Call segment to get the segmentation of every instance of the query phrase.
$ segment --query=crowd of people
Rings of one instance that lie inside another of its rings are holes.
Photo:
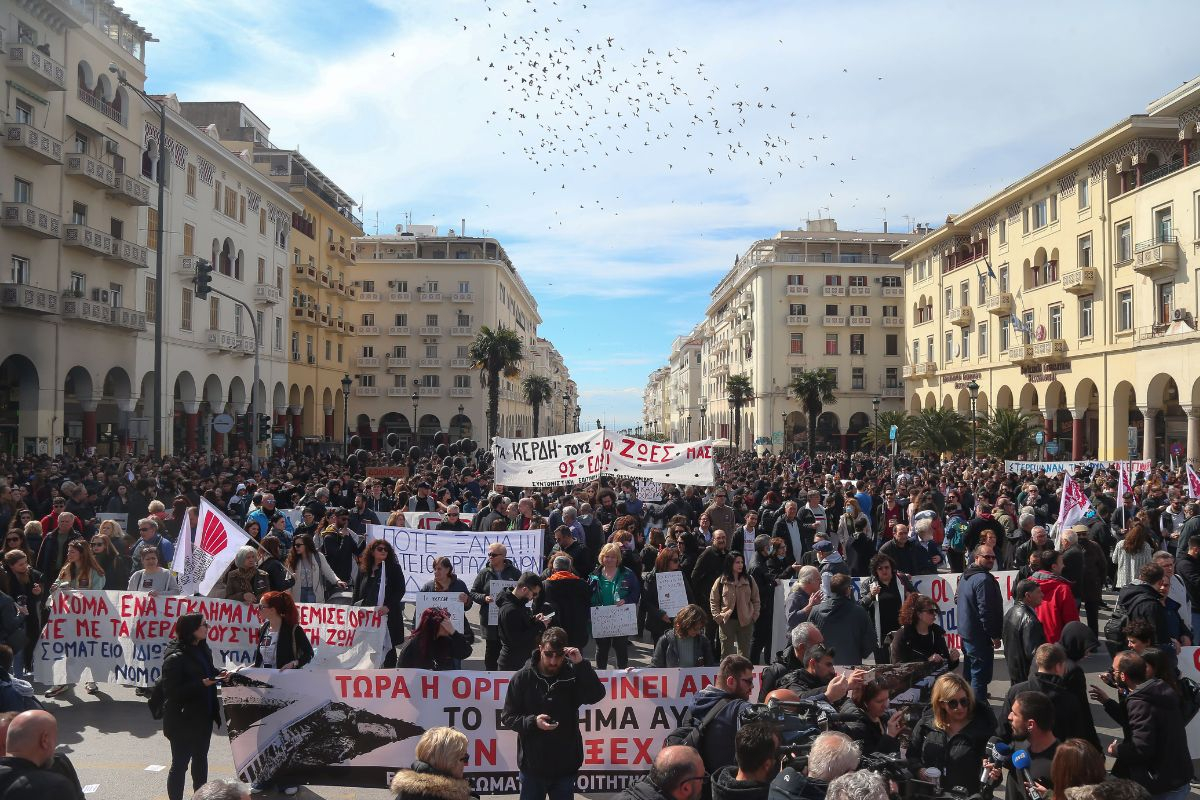
[[[660,496],[640,497],[634,480],[614,479],[542,489],[494,485],[486,454],[442,445],[396,478],[370,478],[335,457],[280,456],[253,470],[248,459],[84,459],[33,457],[0,460],[0,527],[6,534],[0,581],[0,703],[0,711],[43,714],[28,679],[48,597],[58,589],[120,589],[168,594],[178,591],[175,545],[203,499],[231,517],[251,536],[211,594],[256,605],[262,618],[254,664],[275,669],[303,669],[314,652],[296,618],[296,602],[347,602],[385,608],[392,644],[382,666],[460,670],[481,637],[486,670],[514,670],[502,722],[518,734],[522,797],[571,797],[583,755],[578,709],[604,697],[594,670],[629,666],[631,638],[650,644],[654,667],[712,667],[718,682],[697,694],[677,739],[659,752],[652,771],[625,791],[626,797],[884,797],[890,788],[876,771],[857,769],[879,755],[898,756],[940,787],[975,793],[1005,784],[1005,797],[1184,797],[1193,775],[1184,727],[1200,706],[1200,687],[1180,674],[1176,657],[1200,622],[1200,512],[1182,471],[1158,465],[1119,497],[1117,470],[1085,467],[1074,473],[1092,509],[1072,527],[1057,525],[1064,474],[1010,473],[998,462],[829,453],[813,461],[787,455],[732,453],[720,457],[714,486],[665,486]],[[543,530],[544,572],[520,572],[497,542],[477,575],[457,576],[450,558],[436,558],[425,591],[456,593],[465,611],[478,607],[477,622],[458,632],[445,609],[431,608],[405,625],[405,577],[390,543],[367,537],[367,524],[401,525],[425,512],[437,512],[440,530]],[[208,650],[204,617],[180,617],[162,668],[161,712],[172,755],[167,796],[183,800],[188,769],[199,798],[235,788],[206,785],[209,742],[219,720],[218,688],[227,678]],[[456,730],[434,729],[418,744],[418,762],[398,775],[393,789],[403,798],[460,796],[467,741]],[[780,768],[783,733],[766,720],[745,722],[759,666],[757,702],[825,704],[834,720],[793,765]],[[875,678],[868,665],[916,662],[935,677],[920,715],[889,708],[897,687]],[[591,609],[622,604],[637,608],[637,634],[592,638]],[[955,638],[946,632],[943,606],[915,590],[912,576],[955,575]],[[1103,646],[1113,658],[1105,688],[1086,683],[1082,662]],[[1100,704],[1124,734],[1102,750],[1088,698]],[[672,617],[659,591],[668,573],[679,573],[688,602]],[[1003,652],[1012,689],[993,698],[995,653]],[[1000,569],[1018,572],[1009,610],[995,573]],[[1001,756],[1019,744],[1031,762],[1022,772]],[[788,646],[771,652],[777,614],[783,614]],[[294,795],[295,785],[253,786]],[[74,687],[58,684],[44,693],[56,698]]]

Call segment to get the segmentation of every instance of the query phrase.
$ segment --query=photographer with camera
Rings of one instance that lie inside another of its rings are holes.
[[[808,648],[824,642],[824,638],[819,629],[810,622],[803,622],[792,628],[790,634],[791,647],[778,651],[773,662],[761,672],[759,702],[764,702],[764,699],[787,674],[804,668],[804,655]]]
[[[871,681],[851,693],[838,709],[845,720],[836,726],[858,743],[863,753],[899,753],[899,738],[904,729],[903,714],[898,711],[888,714],[890,695],[888,687],[883,683]]]
[[[804,668],[789,673],[777,682],[776,687],[792,689],[804,699],[823,699],[835,706],[843,700],[850,691],[861,688],[867,672],[860,670],[855,670],[849,673],[837,674],[834,649],[822,644],[809,647],[803,657]]]
[[[830,781],[857,770],[861,759],[861,747],[842,732],[827,731],[817,736],[813,742],[807,758],[807,765],[803,773],[790,766],[783,769],[770,784],[769,800],[825,800]]]
[[[690,744],[698,749],[710,776],[722,767],[735,765],[734,742],[742,710],[748,706],[754,679],[754,665],[744,656],[734,654],[725,656],[720,663],[716,684],[708,686],[698,692],[681,725],[667,740],[670,744]],[[693,741],[683,741],[689,737]]]
[[[778,772],[780,739],[779,734],[771,724],[765,721],[756,721],[745,724],[736,734],[734,744],[737,766],[723,767],[712,776],[712,800],[767,800],[770,788],[770,782]]]
[[[1007,718],[1007,723],[1013,739],[1022,743],[1022,749],[1014,751],[1011,764],[1007,765],[1009,772],[1005,786],[1005,800],[1025,800],[1026,796],[1033,798],[1037,790],[1030,792],[1031,784],[1035,783],[1044,788],[1052,789],[1051,769],[1055,753],[1060,741],[1054,736],[1055,712],[1054,704],[1048,695],[1039,691],[1024,691],[1016,696]],[[989,784],[995,785],[1000,781],[1001,765],[989,760],[985,762]],[[1018,753],[1026,754],[1026,765],[1022,768]]]

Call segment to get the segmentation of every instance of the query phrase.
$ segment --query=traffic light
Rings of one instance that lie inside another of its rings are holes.
[[[246,414],[240,414],[236,416],[236,429],[238,438],[246,443],[252,441],[252,415],[248,413]]]
[[[264,414],[259,414],[259,430],[258,441],[262,442],[268,441],[272,438],[271,419],[270,415]]]
[[[195,275],[193,279],[194,287],[194,296],[198,299],[206,299],[211,292],[211,274],[213,271],[213,266],[209,261],[202,259],[198,259],[196,263]]]

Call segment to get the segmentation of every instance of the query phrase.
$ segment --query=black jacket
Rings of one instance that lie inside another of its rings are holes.
[[[874,625],[866,610],[849,598],[842,596],[831,596],[822,601],[810,614],[810,621],[821,631],[826,645],[834,650],[834,663],[840,665],[859,665],[875,651],[876,639]]]
[[[722,768],[712,775],[711,786],[713,800],[767,800],[770,789],[770,784],[751,781],[741,781],[736,778],[738,771],[738,766],[728,766]]]
[[[1103,752],[1088,706],[1081,708],[1078,700],[1067,686],[1063,678],[1053,674],[1035,672],[1027,681],[1014,683],[1006,693],[998,723],[997,737],[1011,743],[1014,738],[1008,716],[1016,697],[1024,691],[1036,691],[1046,694],[1051,700],[1054,710],[1053,733],[1060,742],[1074,737],[1081,738],[1093,744],[1099,752]]]
[[[463,634],[456,631],[447,637],[438,637],[434,639],[431,650],[422,656],[419,649],[419,641],[411,636],[401,647],[397,655],[397,667],[431,670],[448,670],[454,668],[455,661],[469,658],[471,651],[471,644]]]
[[[349,534],[344,535],[332,534],[323,535],[320,548],[331,568],[341,580],[349,582],[353,573],[354,560],[361,554],[366,544],[365,540],[361,539]]]
[[[4,800],[47,800],[52,797],[56,800],[82,800],[83,796],[80,787],[52,769],[39,767],[28,760],[12,756],[0,758],[0,786],[6,787],[0,794]]]
[[[722,571],[727,554],[732,551],[721,551],[709,545],[700,555],[691,574],[691,582],[697,597],[702,600],[701,604],[707,611],[708,607],[708,601],[712,588]]]
[[[672,628],[663,633],[656,643],[652,657],[651,665],[656,668],[670,668],[679,667],[679,642],[678,637]],[[715,666],[719,663],[714,655],[711,642],[705,635],[701,634],[695,638],[698,651],[696,655],[698,662],[696,666]]]
[[[1043,625],[1032,609],[1022,602],[1014,602],[1013,607],[1004,616],[1002,639],[1003,650],[1008,667],[1011,681],[1016,684],[1029,676],[1033,662],[1034,650],[1046,641]]]
[[[578,722],[580,706],[601,702],[607,691],[586,659],[576,665],[565,659],[557,675],[549,678],[538,671],[539,660],[535,657],[515,674],[507,689],[501,719],[503,726],[516,732],[518,737],[518,764],[520,769],[545,779],[576,775],[584,760],[583,742]],[[554,731],[542,731],[535,722],[539,714],[546,714],[559,723]],[[501,654],[501,668],[505,668]]]
[[[1193,776],[1192,763],[1187,744],[1187,737],[1180,709],[1180,698],[1169,686],[1158,679],[1151,679],[1130,693],[1126,699],[1127,722],[1125,726],[1126,738],[1119,743],[1113,774],[1119,777],[1127,777],[1143,785],[1153,794],[1162,793],[1188,784]]]
[[[560,572],[551,574],[543,583],[543,594],[545,601],[553,606],[556,614],[551,624],[560,627],[567,633],[569,646],[582,648],[586,646],[590,638],[590,623],[591,591],[586,581],[581,579],[573,572]]]
[[[295,582],[295,578],[288,571],[285,565],[279,558],[268,555],[259,563],[259,568],[267,573],[270,583],[270,591],[284,591],[290,588]]]
[[[932,712],[927,712],[915,726],[907,753],[909,759],[918,762],[924,767],[936,767],[942,771],[941,785],[946,788],[961,786],[970,793],[978,792],[980,785],[979,779],[980,769],[987,743],[994,733],[996,725],[995,715],[986,702],[976,702],[972,718],[960,732],[952,736],[934,727]]]
[[[936,654],[942,656],[945,663],[953,665],[958,661],[952,662],[945,630],[935,622],[930,628],[931,648],[927,642],[920,641],[915,625],[902,625],[896,631],[891,643],[889,655],[891,663],[920,662],[927,662],[930,657]]]
[[[760,678],[760,691],[758,702],[765,702],[766,695],[778,686],[781,678],[791,672],[803,669],[804,665],[799,657],[795,655],[794,648],[790,645],[776,653],[774,660],[762,670]]]
[[[668,796],[646,776],[630,784],[620,793],[616,796],[616,800],[671,800]]]
[[[499,607],[499,633],[501,644],[498,666],[502,670],[517,670],[522,668],[530,658],[543,627],[534,617],[532,612],[525,606],[525,602],[515,597],[512,588],[507,588],[496,600]]]
[[[504,565],[499,573],[494,572],[490,567],[486,566],[478,573],[473,582],[469,593],[473,602],[479,606],[480,626],[485,633],[485,638],[494,638],[498,636],[498,629],[497,625],[487,626],[489,604],[485,601],[488,596],[493,596],[493,602],[497,602],[499,598],[491,591],[491,580],[497,580],[516,581],[520,576],[520,571],[510,560],[505,559]]]
[[[656,636],[670,627],[670,622],[662,620],[662,612],[657,591],[658,575],[657,571],[652,570],[644,574],[642,590],[639,602],[646,621],[646,628]],[[683,579],[685,594],[690,604],[693,600],[693,594],[687,574],[680,571]]]
[[[1185,584],[1194,612],[1200,611],[1200,558],[1194,558],[1188,555],[1185,548],[1187,543],[1181,543],[1178,556],[1175,561],[1175,570]]]
[[[736,761],[734,753],[734,738],[740,726],[739,716],[742,709],[747,707],[749,703],[737,696],[728,693],[714,685],[709,685],[696,694],[689,712],[691,723],[697,726],[719,701],[729,698],[730,702],[726,703],[708,725],[700,742],[699,750],[707,771],[712,774],[721,767],[734,765]]]
[[[1157,644],[1167,644],[1170,640],[1167,624],[1167,612],[1161,596],[1155,587],[1138,581],[1130,584],[1121,589],[1118,595],[1118,605],[1125,610],[1129,620],[1146,619],[1155,626]]]
[[[164,734],[170,740],[201,740],[211,735],[213,724],[220,726],[220,718],[216,687],[203,685],[203,679],[215,677],[218,671],[212,660],[212,655],[207,642],[187,647],[173,640],[167,647],[162,668],[162,680],[164,696],[163,718]]]
[[[837,711],[845,718],[835,726],[851,738],[860,743],[861,753],[899,753],[899,741],[888,735],[880,723],[873,722],[862,709],[849,698],[845,698]]]
[[[278,641],[276,646],[275,661],[276,669],[293,661],[298,661],[296,668],[301,668],[311,662],[315,654],[312,646],[303,628],[299,625],[292,625],[283,621],[278,632]],[[261,651],[261,645],[269,630],[269,623],[264,622],[260,628],[255,653],[254,667],[263,667],[263,659]]]

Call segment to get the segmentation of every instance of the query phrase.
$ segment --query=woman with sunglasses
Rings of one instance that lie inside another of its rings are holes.
[[[120,527],[114,520],[106,520],[101,523],[99,531],[91,537],[90,544],[91,551],[106,577],[106,585],[116,588],[128,584],[130,573],[129,559],[118,548],[115,542],[122,542]]]
[[[396,646],[404,640],[403,600],[405,593],[405,577],[391,544],[382,538],[368,542],[359,559],[359,571],[354,589],[353,601],[356,606],[379,607],[387,617],[387,624],[392,645],[383,662],[383,668],[393,668],[396,664]]]
[[[26,554],[31,561],[34,557],[35,550],[30,547],[27,537],[23,529],[10,529],[5,533],[4,547],[4,551],[19,550]],[[40,524],[33,520],[31,524],[36,525],[40,535]]]
[[[455,504],[451,504],[446,509],[443,520],[436,526],[436,530],[463,531],[469,530],[469,525],[461,519],[461,512],[459,506]]]
[[[52,593],[59,590],[101,590],[105,588],[105,573],[96,560],[89,544],[82,539],[75,539],[67,544],[66,561],[51,589]],[[72,684],[61,684],[53,686],[46,694],[47,697],[56,697],[71,688]],[[84,685],[88,694],[96,694],[97,686],[94,681],[89,681]]]
[[[468,762],[468,737],[456,729],[445,727],[427,729],[416,744],[415,759],[409,768],[399,770],[392,780],[391,791],[398,800],[467,800],[472,797],[469,783],[463,776]]]
[[[15,512],[12,517],[8,526],[8,531],[15,531],[19,532],[23,531],[28,522],[33,521],[33,513],[30,509],[22,507]]]
[[[959,650],[949,648],[945,630],[938,624],[939,608],[932,598],[911,591],[905,598],[898,614],[899,627],[891,638],[889,650],[891,663],[924,662],[935,668],[949,663],[951,669],[956,668],[961,657]]]
[[[167,645],[162,667],[163,709],[163,729],[171,749],[171,763],[167,779],[168,800],[183,800],[186,773],[190,762],[193,791],[208,781],[208,754],[214,725],[221,726],[217,685],[228,678],[228,671],[216,669],[207,640],[208,626],[203,614],[184,614],[177,619],[174,639]]]
[[[324,555],[316,547],[312,535],[305,533],[298,533],[295,537],[286,561],[286,568],[294,577],[294,582],[288,590],[295,601],[307,603],[326,603],[326,585],[334,586],[338,589],[346,589],[348,584],[340,579],[330,566]]]
[[[940,785],[962,787],[970,795],[980,790],[980,771],[988,741],[996,732],[996,717],[987,703],[976,703],[974,693],[965,679],[954,673],[946,673],[939,677],[933,685],[929,709],[914,728],[907,756],[911,760],[920,763],[923,769],[934,768],[940,771]]]

